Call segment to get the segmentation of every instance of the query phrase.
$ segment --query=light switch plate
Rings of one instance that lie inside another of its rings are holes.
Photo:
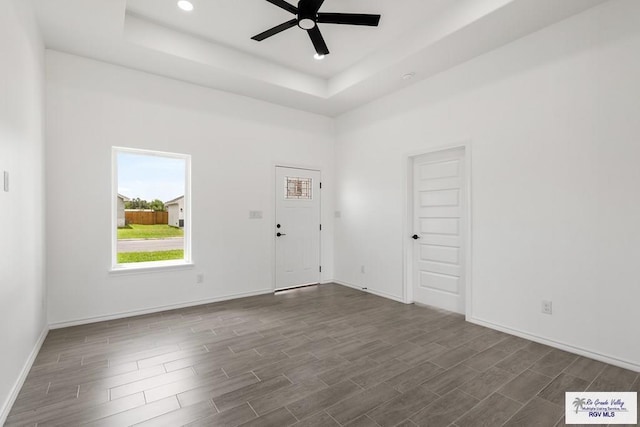
[[[9,173],[6,171],[3,172],[4,186],[4,192],[9,192]]]
[[[263,211],[250,211],[249,214],[249,218],[252,219],[262,219],[263,217]]]

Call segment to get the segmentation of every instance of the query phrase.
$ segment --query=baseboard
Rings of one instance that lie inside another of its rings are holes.
[[[364,288],[360,286],[354,285],[347,282],[337,280],[333,280],[332,283],[362,291],[363,292],[370,293],[374,295],[389,299],[405,304],[405,301],[400,297],[380,291],[377,291],[373,289],[368,288]]]
[[[121,312],[115,314],[78,319],[68,321],[54,322],[49,324],[49,329],[59,329],[67,327],[82,325],[137,316],[155,313],[177,309],[225,301],[236,299],[273,293],[273,289],[270,288],[257,291],[235,294],[212,298],[162,306],[159,306],[146,309]]]
[[[640,365],[636,363],[588,350],[583,348],[570,345],[532,334],[502,325],[487,321],[474,317],[466,317],[468,322],[503,332],[556,348],[616,366],[638,372],[640,372]],[[370,293],[399,302],[405,303],[401,298],[378,291],[367,289],[342,281],[334,280],[334,283],[347,287]]]
[[[636,372],[640,372],[640,365],[629,361],[616,358],[612,356],[602,354],[578,347],[559,342],[522,331],[484,320],[473,317],[465,319],[471,323],[486,327],[513,335],[556,348],[606,363]]]
[[[45,326],[42,331],[41,334],[24,365],[19,376],[13,386],[9,395],[0,410],[0,426],[6,422],[12,407],[16,400],[20,391],[21,390],[35,360],[44,342],[49,331],[49,327]]]

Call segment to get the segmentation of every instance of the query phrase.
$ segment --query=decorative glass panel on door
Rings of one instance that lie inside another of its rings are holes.
[[[286,199],[299,199],[312,200],[312,178],[294,177],[290,177],[286,176],[285,179],[285,190],[284,194]]]

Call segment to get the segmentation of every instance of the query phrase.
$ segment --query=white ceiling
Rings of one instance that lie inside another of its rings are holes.
[[[39,21],[48,47],[144,71],[330,116],[335,116],[428,77],[601,3],[605,0],[325,0],[321,12],[378,13],[383,16],[378,28],[325,24],[320,26],[331,53],[322,61],[313,60],[314,49],[305,32],[295,27],[262,42],[250,40],[253,35],[293,18],[291,14],[263,0],[191,0],[196,10],[188,13],[178,9],[175,0],[36,0]],[[416,72],[415,78],[407,82],[401,78],[407,72]]]
[[[319,26],[331,52],[322,62],[313,59],[314,49],[306,32],[296,26],[262,42],[251,40],[252,36],[294,18],[291,14],[263,0],[191,0],[195,7],[194,12],[183,12],[178,9],[175,0],[127,0],[127,9],[130,13],[168,27],[203,38],[317,77],[329,78],[346,69],[373,52],[382,45],[401,38],[408,29],[419,25],[421,18],[439,12],[448,0],[401,0],[402,7],[389,7],[390,0],[325,0],[320,12],[385,13],[378,28],[323,24]]]

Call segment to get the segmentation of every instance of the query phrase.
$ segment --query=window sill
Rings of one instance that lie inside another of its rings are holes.
[[[174,271],[189,270],[195,268],[195,264],[191,262],[183,261],[174,262],[168,261],[166,262],[161,262],[141,263],[118,265],[112,267],[109,271],[109,275],[117,276],[122,275],[142,274]]]

